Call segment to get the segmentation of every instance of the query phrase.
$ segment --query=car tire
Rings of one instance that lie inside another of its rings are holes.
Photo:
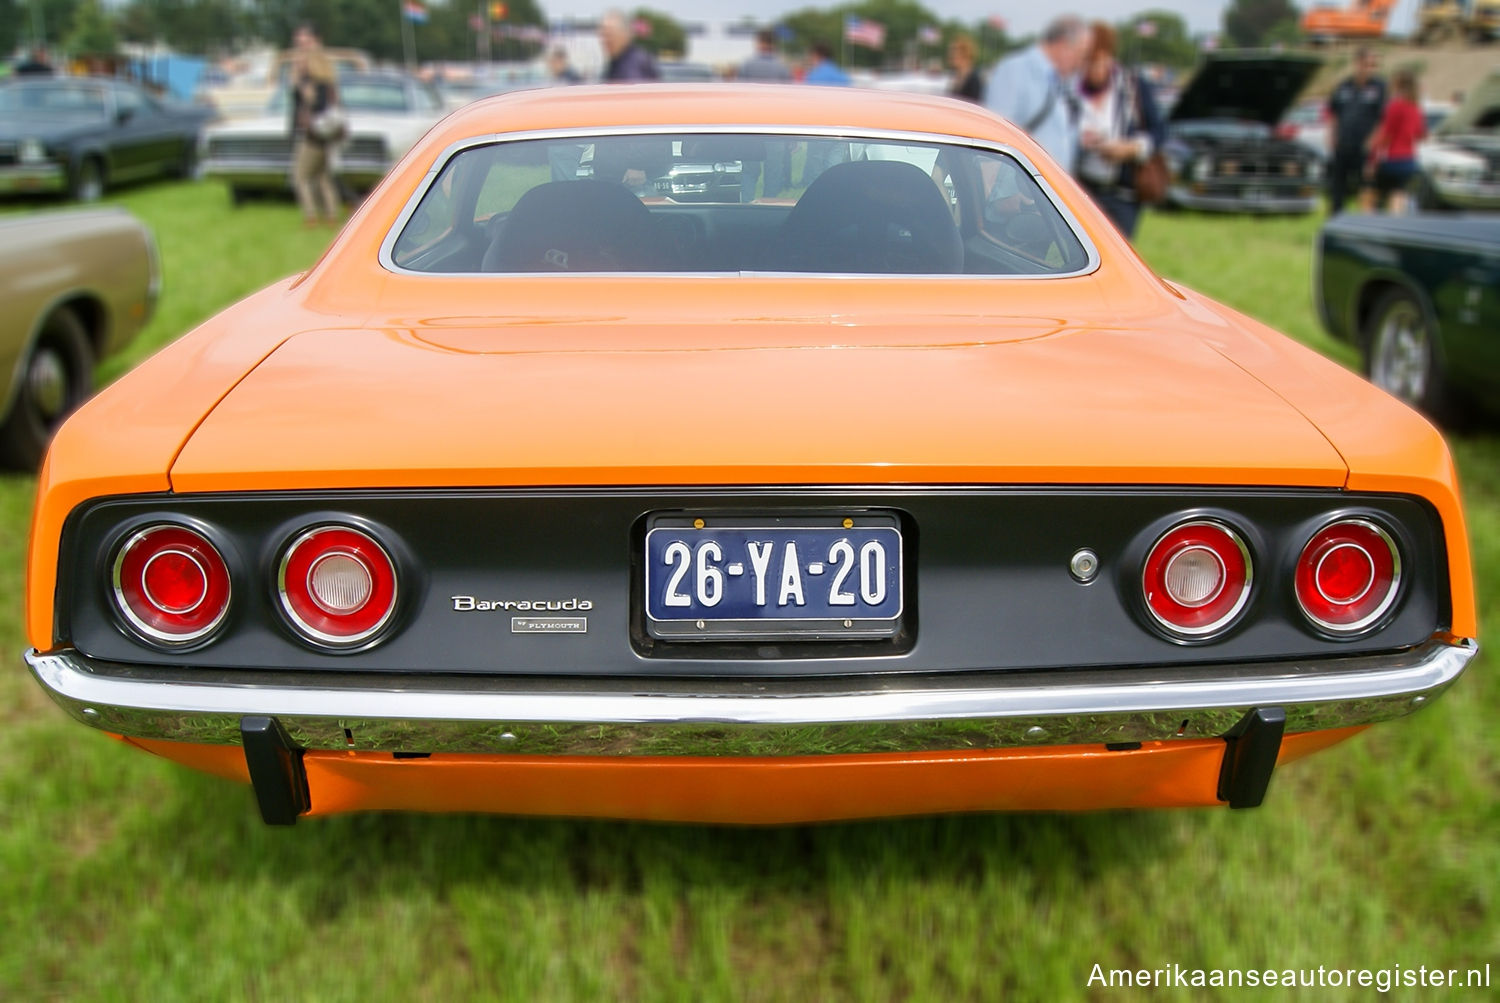
[[[1373,384],[1438,421],[1449,421],[1456,417],[1433,324],[1417,297],[1407,289],[1393,288],[1383,293],[1373,307],[1363,340],[1364,372]]]
[[[48,317],[20,369],[19,385],[15,390],[10,412],[0,426],[0,464],[12,469],[32,471],[37,469],[53,434],[66,417],[93,394],[94,354],[86,329],[74,312],[60,307]]]
[[[76,201],[88,203],[99,201],[105,191],[105,182],[103,164],[99,158],[91,156],[81,160],[73,175],[70,186],[70,194]]]

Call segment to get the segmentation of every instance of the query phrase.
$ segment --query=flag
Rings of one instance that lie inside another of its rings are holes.
[[[425,6],[417,0],[403,0],[402,7],[403,16],[407,20],[417,24],[426,23],[428,19],[428,12]]]
[[[1158,26],[1156,22],[1151,20],[1140,20],[1136,26],[1136,34],[1142,38],[1152,38],[1156,36],[1158,31]]]
[[[1005,32],[1007,28],[1007,24],[1005,18],[997,14],[989,17],[987,20],[988,25],[995,30],[1001,32]]]
[[[932,46],[939,44],[941,40],[941,32],[937,27],[929,25],[921,28],[918,33],[918,37],[920,42],[925,45]]]
[[[886,30],[883,24],[872,20],[850,15],[845,18],[844,29],[844,37],[847,42],[873,49],[884,49]]]
[[[632,32],[635,37],[642,38],[647,38],[651,36],[652,32],[651,23],[644,18],[636,18],[632,24]]]

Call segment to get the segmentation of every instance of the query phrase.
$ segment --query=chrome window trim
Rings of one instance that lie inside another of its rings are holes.
[[[826,279],[848,278],[879,281],[901,281],[1054,280],[1075,278],[1095,273],[1101,265],[1099,251],[1085,228],[1028,156],[1009,144],[975,137],[880,129],[750,124],[678,125],[663,123],[646,126],[584,127],[492,133],[453,142],[438,155],[386,233],[379,250],[378,262],[386,271],[399,275],[448,278],[461,277],[492,281],[514,279],[529,281],[550,277],[546,273],[430,272],[404,268],[394,261],[394,246],[424,197],[451,160],[462,152],[499,143],[544,140],[671,134],[678,135],[719,135],[750,134],[823,137],[902,144],[939,144],[972,148],[1011,157],[1027,171],[1084,249],[1086,261],[1083,267],[1067,273],[984,275],[951,274],[829,273],[789,271],[663,272],[634,271],[572,272],[556,278],[632,276],[644,278],[759,277]]]

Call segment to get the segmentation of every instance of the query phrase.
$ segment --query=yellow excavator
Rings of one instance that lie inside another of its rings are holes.
[[[1432,44],[1465,37],[1481,42],[1500,37],[1500,0],[1423,0],[1419,13],[1416,40],[1421,44]]]

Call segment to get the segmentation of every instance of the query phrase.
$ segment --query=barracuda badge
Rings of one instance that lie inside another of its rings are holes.
[[[585,612],[593,609],[593,601],[575,597],[564,599],[535,599],[523,600],[483,599],[470,595],[449,596],[455,612],[512,612],[531,613]],[[587,616],[539,616],[531,615],[510,617],[510,631],[514,634],[582,634],[588,631]]]
[[[594,609],[592,601],[586,599],[572,598],[561,600],[496,600],[480,599],[470,595],[455,595],[450,597],[455,612],[482,611],[544,612],[578,611],[583,612]]]

